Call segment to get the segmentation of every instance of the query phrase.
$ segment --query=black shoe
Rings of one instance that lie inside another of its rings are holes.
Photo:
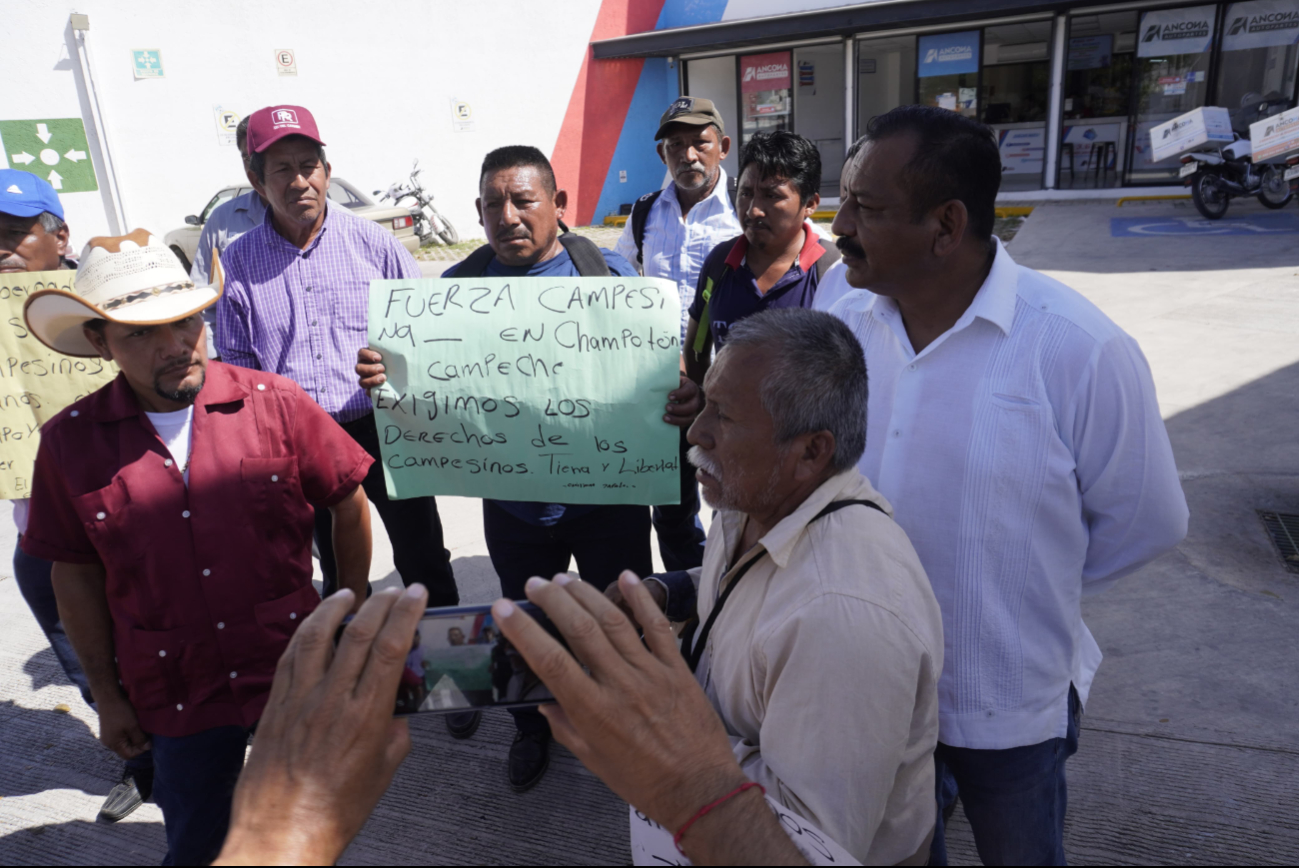
[[[509,784],[514,791],[520,793],[525,792],[535,786],[545,774],[549,763],[549,754],[550,734],[545,732],[535,733],[516,732],[515,739],[509,751],[508,772]]]
[[[120,782],[111,790],[100,810],[98,816],[99,820],[106,823],[115,823],[123,819],[134,811],[151,795],[152,784],[151,775],[147,781],[144,774],[138,775],[126,769]]]
[[[479,711],[473,711],[448,714],[444,715],[448,732],[456,739],[469,739],[479,727],[483,714]]]

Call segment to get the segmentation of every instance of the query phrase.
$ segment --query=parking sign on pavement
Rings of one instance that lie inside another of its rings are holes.
[[[98,187],[83,122],[79,118],[0,121],[0,140],[3,144],[5,155],[11,167],[28,171],[49,181],[56,191],[63,193],[95,191]]]

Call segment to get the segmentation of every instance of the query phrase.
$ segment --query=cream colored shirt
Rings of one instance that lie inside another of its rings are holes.
[[[855,468],[830,479],[732,565],[727,563],[742,537],[746,516],[722,510],[711,524],[702,567],[692,572],[698,586],[698,615],[704,623],[735,570],[765,549],[767,553],[750,568],[716,620],[696,674],[730,734],[735,755],[746,774],[786,807],[812,821],[864,864],[895,864],[913,855],[935,825],[934,752],[938,734],[937,681],[942,670],[943,644],[941,614],[920,562],[906,535],[889,516],[865,505],[851,505],[808,524],[832,500],[870,499],[892,514],[887,502]]]

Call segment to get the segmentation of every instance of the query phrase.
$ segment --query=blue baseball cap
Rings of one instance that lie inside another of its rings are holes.
[[[19,217],[34,217],[47,211],[57,216],[60,220],[64,219],[63,208],[56,192],[50,183],[29,172],[13,169],[1,169],[0,174],[0,212]]]

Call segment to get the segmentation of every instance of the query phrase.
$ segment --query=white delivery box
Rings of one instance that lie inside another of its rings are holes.
[[[1152,159],[1156,162],[1210,143],[1230,144],[1234,139],[1228,110],[1220,107],[1203,107],[1198,108],[1151,129]]]
[[[1299,149],[1299,106],[1250,125],[1253,161],[1257,164]]]

